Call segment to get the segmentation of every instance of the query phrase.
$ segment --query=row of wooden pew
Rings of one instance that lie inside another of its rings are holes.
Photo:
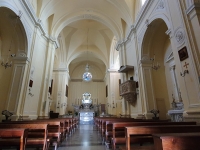
[[[110,149],[110,146],[113,150],[117,150],[117,145],[126,145],[119,148],[122,150],[130,150],[134,149],[139,150],[194,150],[200,150],[200,144],[196,141],[200,141],[200,126],[195,122],[171,122],[168,120],[148,120],[129,118],[123,118],[95,117],[95,124],[98,130],[101,135],[103,143],[105,143]]]
[[[41,148],[44,150],[48,150],[50,146],[53,146],[55,150],[57,149],[61,142],[73,133],[78,125],[78,119],[74,118],[56,118],[54,119],[50,119],[30,120],[14,121],[4,122],[0,123],[0,149],[10,147],[17,147],[21,150],[25,150],[25,148],[32,148],[36,147],[37,148]]]

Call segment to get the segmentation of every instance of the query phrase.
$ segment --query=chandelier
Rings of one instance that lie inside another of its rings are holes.
[[[10,43],[8,53],[7,60],[6,58],[5,62],[3,58],[1,64],[6,70],[7,68],[12,66],[12,61],[9,61],[10,57],[11,55],[11,57],[15,57],[15,54],[11,54],[11,50],[13,41],[14,35],[16,31],[16,27],[17,23],[20,18],[20,16],[16,16],[16,20],[14,26],[14,28],[12,34]]]

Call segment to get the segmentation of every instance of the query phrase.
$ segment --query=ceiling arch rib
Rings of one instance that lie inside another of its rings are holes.
[[[88,58],[86,51],[77,51],[75,52],[74,52],[68,60],[67,64],[67,68],[71,62],[76,59],[79,58],[79,61],[91,61],[104,64],[107,68],[108,66],[108,62],[105,57],[102,57],[102,55],[96,52],[92,52],[92,55],[91,52],[89,57],[91,58]]]
[[[133,16],[132,14],[131,16],[131,12],[128,6],[128,3],[121,0],[106,0],[118,9],[116,10],[119,10],[120,11],[122,15],[122,19],[126,21],[127,24],[131,26],[132,22],[133,24],[133,18],[132,20]]]
[[[103,24],[109,28],[113,33],[116,37],[116,38],[120,39],[123,31],[116,24],[112,21],[107,18],[103,17],[105,16],[100,16],[96,14],[91,14],[87,13],[83,14],[84,13],[80,13],[70,18],[67,17],[69,16],[66,16],[62,18],[53,26],[52,31],[53,36],[57,37],[64,27],[71,23],[81,20],[88,19],[94,20]]]

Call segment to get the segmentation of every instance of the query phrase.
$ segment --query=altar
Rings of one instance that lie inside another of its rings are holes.
[[[79,112],[80,122],[80,124],[93,124],[94,122],[93,123],[94,117],[94,112]]]
[[[81,102],[81,105],[73,105],[74,109],[75,112],[78,113],[79,117],[79,120],[80,124],[93,124],[94,122],[95,113],[98,113],[99,107],[101,105],[93,104],[92,103],[91,94],[89,93],[84,93],[83,96],[83,98]]]

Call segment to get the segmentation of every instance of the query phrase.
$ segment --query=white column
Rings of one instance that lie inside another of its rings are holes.
[[[175,72],[175,66],[174,64],[171,68],[170,66],[170,71],[171,77],[173,84],[173,95],[176,101],[177,99],[179,102],[180,98],[178,86],[178,84]]]

